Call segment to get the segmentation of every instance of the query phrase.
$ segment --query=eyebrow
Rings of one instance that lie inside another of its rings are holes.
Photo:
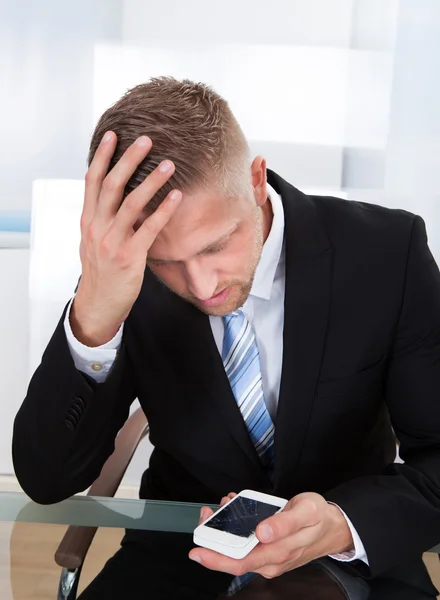
[[[206,253],[212,249],[226,241],[229,237],[233,235],[238,228],[240,224],[236,224],[231,230],[196,253],[196,257],[202,255]],[[164,259],[160,259],[148,256],[147,258],[147,262],[153,262],[158,264],[164,263],[181,262],[176,260]]]

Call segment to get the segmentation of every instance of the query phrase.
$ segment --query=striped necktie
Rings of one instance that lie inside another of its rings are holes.
[[[222,355],[223,363],[235,398],[247,428],[250,438],[264,467],[270,472],[273,466],[274,448],[274,425],[265,405],[258,348],[254,332],[251,325],[241,309],[223,317],[224,327],[224,333]],[[254,574],[249,573],[233,579],[227,593],[231,597],[241,589],[253,578]]]
[[[273,464],[274,446],[274,425],[265,404],[258,348],[254,332],[251,325],[241,309],[223,317],[225,328],[224,332],[222,356],[224,367],[237,403],[248,431],[251,440],[264,467],[270,471]]]

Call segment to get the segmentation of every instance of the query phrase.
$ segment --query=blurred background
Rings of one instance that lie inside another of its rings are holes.
[[[432,252],[440,262],[440,4],[439,0],[224,0],[215,3],[201,0],[169,0],[165,3],[144,0],[0,1],[0,87],[1,145],[0,176],[0,471],[6,483],[13,470],[10,451],[13,418],[25,395],[28,382],[63,308],[73,292],[78,272],[78,221],[89,140],[98,116],[130,87],[160,74],[208,82],[229,101],[256,154],[264,154],[269,166],[302,190],[408,209],[421,215],[426,221]],[[146,445],[135,459],[125,480],[135,487],[149,457]]]

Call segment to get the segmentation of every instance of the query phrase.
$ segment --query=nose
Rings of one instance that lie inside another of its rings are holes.
[[[191,294],[196,298],[200,300],[206,300],[212,297],[215,293],[218,283],[216,274],[212,271],[202,267],[198,261],[192,261],[186,264],[186,276],[188,288]]]

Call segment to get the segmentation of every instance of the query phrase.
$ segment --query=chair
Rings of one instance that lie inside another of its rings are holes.
[[[107,460],[98,478],[92,485],[87,493],[92,496],[113,497],[116,492],[134,453],[140,441],[148,434],[149,428],[146,418],[141,408],[138,408],[128,419],[116,438],[114,452]],[[62,569],[57,600],[75,600],[82,567],[89,548],[97,531],[97,527],[89,527],[69,526],[55,554],[55,561]]]

